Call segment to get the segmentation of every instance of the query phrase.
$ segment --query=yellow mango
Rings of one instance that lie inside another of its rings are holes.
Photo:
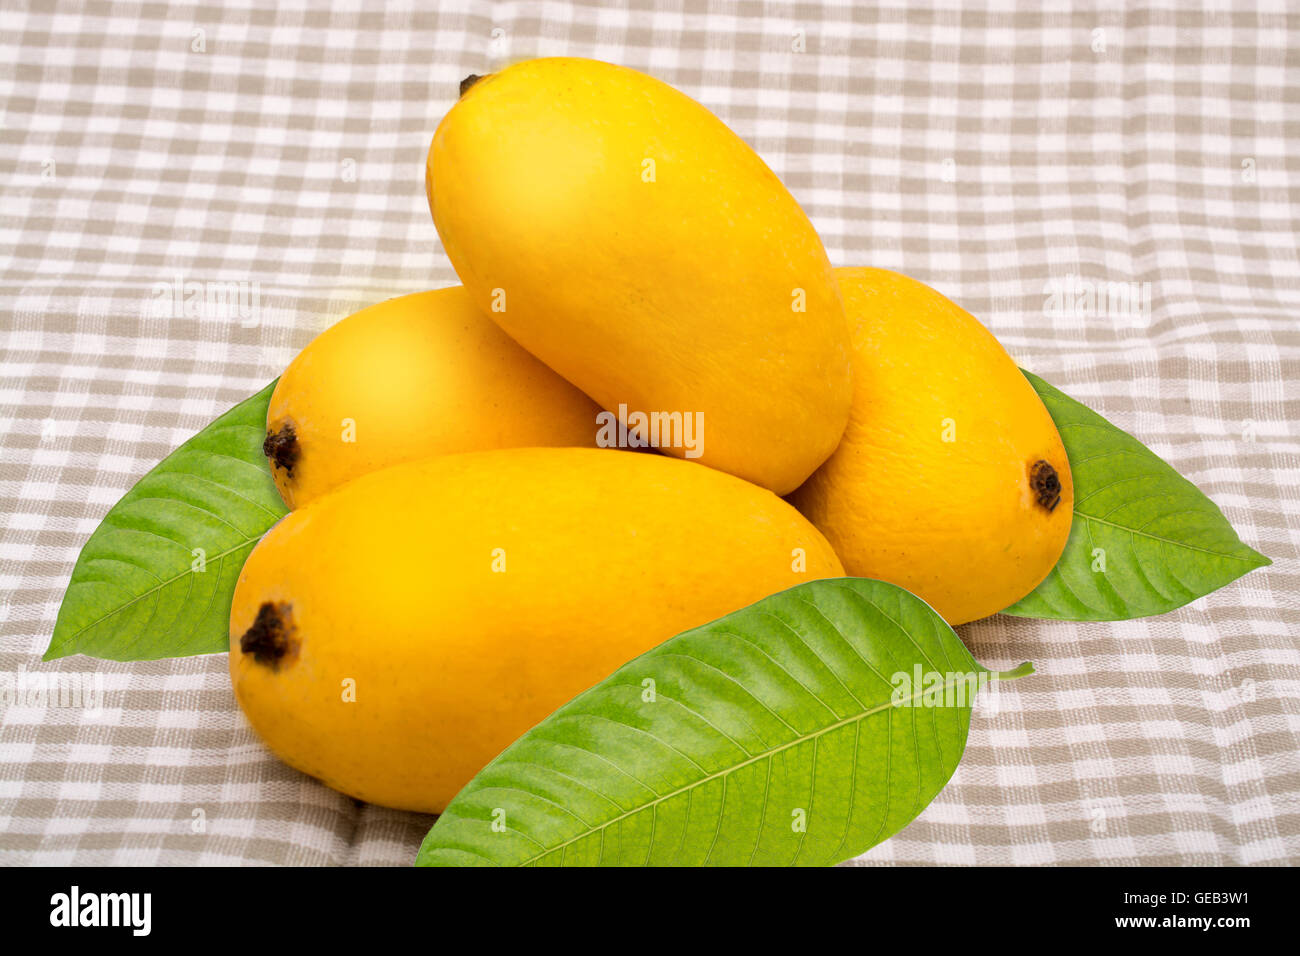
[[[764,489],[704,466],[663,456],[604,449],[554,448],[501,450],[442,456],[365,475],[280,520],[252,551],[237,581],[230,618],[230,671],[237,700],[260,736],[285,762],[356,798],[400,809],[436,812],[499,751],[561,704],[665,639],[804,581],[843,574],[828,542],[792,506]]]
[[[594,446],[600,410],[590,399],[523,350],[474,306],[462,287],[453,287],[390,299],[349,316],[321,333],[297,356],[282,375],[270,399],[264,450],[271,462],[274,479],[287,507],[295,509],[354,477],[388,466],[444,453],[528,446]]]
[[[851,391],[848,339],[843,310],[826,251],[801,207],[754,151],[703,106],[656,79],[629,69],[583,58],[526,60],[463,85],[464,95],[437,127],[428,156],[426,183],[432,214],[444,248],[473,300],[521,345],[647,438],[634,416],[672,413],[699,416],[704,434],[698,461],[784,494],[799,485],[835,448],[847,420]],[[683,457],[683,442],[660,439],[660,450]]]
[[[834,454],[790,499],[828,537],[850,574],[884,580],[913,591],[954,625],[994,614],[1031,592],[1055,565],[1066,544],[1072,520],[1073,488],[1065,450],[1051,416],[1008,353],[974,317],[934,290],[903,275],[879,269],[837,268],[853,339],[854,405],[842,442]]]

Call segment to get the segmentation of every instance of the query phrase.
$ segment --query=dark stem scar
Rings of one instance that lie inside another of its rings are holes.
[[[288,477],[293,477],[293,470],[299,459],[301,450],[294,426],[287,422],[268,431],[262,447],[263,452],[273,466],[283,469]]]
[[[476,83],[484,77],[482,75],[474,74],[470,74],[460,81],[459,88],[459,96],[463,97],[470,88]]]
[[[1054,511],[1061,498],[1062,488],[1059,476],[1054,467],[1046,461],[1041,459],[1031,464],[1029,474],[1031,487],[1034,491],[1036,503],[1050,513]]]
[[[277,671],[282,662],[296,654],[297,643],[290,605],[285,603],[265,602],[260,607],[254,622],[240,639],[240,651],[246,654],[251,654],[256,662]]]

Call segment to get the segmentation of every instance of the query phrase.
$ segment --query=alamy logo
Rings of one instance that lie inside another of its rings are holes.
[[[995,686],[992,674],[988,671],[970,672],[948,672],[926,671],[917,662],[911,674],[900,670],[891,676],[892,689],[891,704],[897,707],[970,707],[982,689]]]
[[[50,924],[56,927],[131,927],[134,936],[149,936],[151,929],[151,893],[81,893],[79,887],[74,884],[69,893],[56,893],[51,898]]]
[[[14,672],[0,672],[0,709],[12,707],[53,708],[83,710],[88,716],[97,717],[103,713],[105,697],[105,681],[103,672],[88,673],[55,671],[43,672],[28,672],[23,664]]]
[[[683,448],[684,458],[700,458],[703,452],[703,412],[653,412],[629,411],[627,404],[619,404],[617,412],[603,411],[596,416],[598,428],[596,442],[599,447],[634,448]]]
[[[195,318],[237,322],[244,328],[254,328],[260,323],[260,283],[246,281],[185,281],[184,277],[178,274],[171,281],[154,283],[151,315],[161,318]]]
[[[1045,283],[1043,290],[1044,298],[1043,312],[1045,316],[1076,319],[1092,317],[1106,317],[1123,324],[1139,326],[1149,323],[1152,307],[1152,284],[1148,282],[1125,282],[1092,280],[1070,273],[1062,279],[1052,279]]]

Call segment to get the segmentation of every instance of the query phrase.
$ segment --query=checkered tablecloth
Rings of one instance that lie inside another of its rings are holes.
[[[1063,13],[1052,4],[754,3],[507,3],[443,0],[411,6],[232,3],[0,3],[0,672],[16,675],[40,668],[82,674],[104,688],[100,711],[29,702],[0,706],[0,864],[409,863],[432,818],[363,806],[283,766],[263,748],[234,704],[224,655],[120,665],[79,657],[39,664],[77,551],[110,505],[161,457],[227,407],[263,386],[323,327],[359,307],[398,294],[454,283],[423,197],[424,153],[462,78],[523,57],[562,54],[603,58],[653,73],[706,104],[758,150],[808,210],[835,263],[893,267],[934,285],[983,319],[1019,361],[1141,438],[1207,492],[1273,565],[1167,616],[1116,624],[1051,623],[998,617],[960,629],[978,659],[996,669],[1032,659],[1040,673],[1001,689],[997,708],[978,707],[966,756],[950,785],[909,829],[863,856],[863,863],[1279,864],[1300,862],[1300,66],[1300,14],[1293,2],[1081,4]],[[157,299],[185,283],[234,284],[257,309],[158,310]],[[1087,283],[1134,293],[1087,308]]]

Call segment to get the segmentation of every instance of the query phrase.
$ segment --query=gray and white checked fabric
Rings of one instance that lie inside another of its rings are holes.
[[[222,410],[266,384],[320,328],[369,302],[456,281],[431,223],[421,183],[428,140],[463,78],[527,56],[562,54],[603,58],[654,73],[706,104],[755,146],[806,207],[836,263],[893,267],[933,284],[982,318],[1021,362],[1137,435],[1216,500],[1243,536],[1276,564],[1171,615],[1119,624],[1050,623],[999,617],[961,629],[979,659],[994,668],[1035,660],[1039,674],[1005,687],[976,713],[965,760],[948,788],[908,830],[862,857],[861,863],[1106,864],[1280,864],[1300,861],[1300,193],[1300,8],[1285,2],[1014,4],[867,2],[618,5],[450,0],[415,5],[289,3],[32,3],[0,0],[0,673],[49,669],[103,682],[103,709],[13,705],[0,711],[0,862],[9,864],[408,863],[432,819],[359,805],[282,766],[263,749],[233,703],[224,656],[124,665],[79,658],[39,665],[77,550],[112,503],[161,457]],[[247,306],[158,315],[156,288],[193,282],[242,290]],[[1083,284],[1130,283],[1137,296],[1088,309]]]

